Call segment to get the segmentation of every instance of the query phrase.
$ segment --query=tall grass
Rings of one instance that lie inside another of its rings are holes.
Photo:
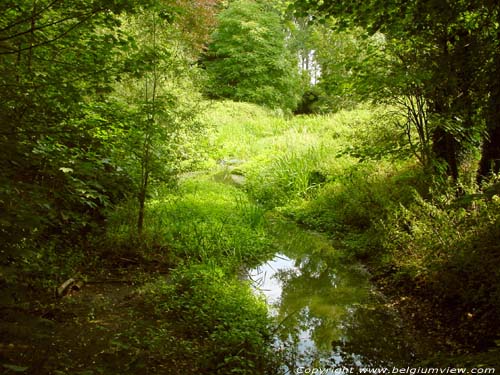
[[[199,263],[214,262],[220,266],[235,270],[242,266],[255,265],[265,260],[272,250],[269,245],[269,240],[264,228],[263,209],[250,201],[244,193],[233,186],[215,181],[210,175],[199,176],[195,179],[189,179],[182,182],[176,191],[165,191],[159,194],[158,198],[149,201],[142,240],[145,248],[167,252],[170,258],[182,262]],[[108,232],[111,240],[115,243],[129,243],[135,234],[134,222],[127,220],[127,215],[120,214],[124,220],[115,222]]]
[[[285,130],[288,125],[286,119],[281,116],[277,116],[270,110],[265,109],[254,104],[225,101],[213,103],[203,117],[203,121],[209,125],[212,131],[209,137],[209,141],[212,146],[210,155],[213,160],[235,159],[248,160],[262,152],[263,148],[261,144],[262,139],[279,134]]]
[[[485,329],[491,321],[497,324],[500,308],[498,304],[499,289],[499,221],[496,196],[474,194],[472,200],[466,197],[462,202],[456,198],[456,189],[451,189],[445,181],[435,182],[432,177],[425,174],[412,152],[402,130],[398,125],[399,114],[384,106],[365,106],[327,116],[296,117],[291,119],[275,118],[267,111],[261,119],[243,114],[250,120],[225,121],[218,130],[219,141],[224,142],[219,150],[221,157],[236,156],[246,160],[239,168],[246,176],[246,189],[253,199],[269,209],[273,209],[305,225],[327,233],[342,245],[347,255],[365,260],[386,282],[444,308],[451,303],[455,308],[455,321],[446,323],[461,326],[449,334],[471,345],[483,345],[496,337],[496,332]],[[469,180],[461,181],[463,190],[474,193],[473,174],[469,173]],[[473,171],[474,159],[468,162],[468,170]],[[240,105],[233,103],[229,106],[234,111]],[[466,330],[478,333],[471,336]]]

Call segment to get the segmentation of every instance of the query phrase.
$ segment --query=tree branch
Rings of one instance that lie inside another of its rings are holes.
[[[35,28],[31,28],[10,36],[2,38],[0,38],[0,42],[15,38],[20,36],[38,31],[43,29],[49,27],[59,24],[72,19],[81,17],[82,16],[93,15],[105,9],[99,9],[86,14],[74,14],[65,18],[45,24],[38,26]],[[87,19],[89,18],[84,18]]]
[[[1,33],[10,29],[16,26],[26,22],[31,21],[32,17],[37,17],[47,10],[51,8],[53,6],[60,0],[53,0],[51,4],[50,2],[46,7],[41,9],[33,15],[31,15],[28,17],[17,21],[1,29],[0,28],[0,33]]]
[[[37,44],[23,48],[13,49],[7,52],[0,52],[0,55],[14,54],[28,50],[32,48],[35,48],[52,43],[62,38],[67,35],[72,31],[87,21],[94,15],[102,10],[102,8],[91,13],[85,18],[76,23],[63,32],[59,35],[53,38]]]

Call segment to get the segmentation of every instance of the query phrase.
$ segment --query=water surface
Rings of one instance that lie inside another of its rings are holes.
[[[404,328],[403,323],[395,312],[380,294],[376,292],[370,283],[368,273],[359,265],[345,264],[345,257],[341,257],[341,252],[333,247],[327,239],[320,234],[306,231],[292,223],[284,221],[275,221],[271,223],[276,238],[276,247],[280,250],[273,259],[250,272],[249,276],[253,281],[255,289],[263,293],[278,324],[276,345],[287,353],[286,366],[290,374],[296,367],[319,367],[326,368],[404,365],[410,364],[414,357],[411,338]]]

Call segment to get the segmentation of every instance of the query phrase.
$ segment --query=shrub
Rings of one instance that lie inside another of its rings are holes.
[[[418,177],[418,173],[411,164],[401,164],[397,170],[393,163],[386,161],[376,163],[367,163],[351,167],[350,172],[326,184],[317,194],[314,200],[305,201],[298,205],[289,205],[283,211],[296,220],[308,226],[334,235],[336,239],[341,240],[349,252],[356,257],[375,260],[380,253],[379,238],[375,224],[384,220],[393,210],[397,210],[400,204],[407,204],[413,201],[415,193],[415,189],[412,184]]]
[[[471,345],[492,341],[498,333],[488,327],[499,325],[500,299],[500,247],[498,240],[500,233],[500,199],[495,195],[492,200],[477,200],[467,207],[440,204],[420,198],[406,208],[402,207],[390,214],[386,222],[378,228],[383,237],[383,247],[385,264],[394,267],[395,272],[392,279],[433,303],[453,310],[457,326],[462,328],[453,333]]]
[[[199,349],[185,353],[192,362],[192,368],[211,374],[246,374],[265,373],[275,366],[271,347],[271,322],[268,317],[266,303],[252,293],[249,285],[233,276],[226,275],[222,269],[209,263],[176,268],[168,281],[159,281],[145,289],[145,297],[154,309],[155,317],[166,331],[174,332],[179,341],[183,341],[183,345]],[[162,336],[153,333],[146,341],[155,347],[162,349]],[[172,321],[176,322],[175,328],[169,325]],[[191,342],[192,346],[185,343]]]

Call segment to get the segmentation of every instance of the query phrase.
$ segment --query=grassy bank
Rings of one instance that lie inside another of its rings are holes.
[[[377,285],[388,293],[414,326],[416,331],[428,336],[436,344],[434,363],[476,364],[497,362],[499,332],[494,327],[500,327],[500,248],[497,241],[500,236],[499,200],[494,186],[480,190],[474,184],[473,173],[463,173],[467,178],[459,183],[465,194],[458,198],[455,189],[445,181],[437,181],[425,174],[413,155],[404,137],[404,131],[396,126],[395,115],[390,108],[365,106],[352,111],[343,111],[331,116],[314,116],[285,119],[246,104],[218,103],[212,112],[217,126],[214,143],[220,145],[217,158],[240,159],[246,161],[236,171],[246,177],[245,189],[253,199],[263,207],[277,211],[305,226],[325,232],[342,248],[347,259],[360,260],[369,265]],[[468,165],[474,167],[473,158]]]
[[[493,184],[480,191],[467,181],[461,181],[465,196],[459,198],[447,183],[433,181],[418,165],[395,122],[391,108],[366,106],[332,115],[287,118],[254,105],[219,101],[204,113],[203,120],[208,126],[207,136],[197,149],[207,156],[200,170],[182,175],[175,186],[155,183],[148,200],[143,233],[137,237],[137,208],[132,200],[113,208],[106,218],[106,231],[87,236],[84,243],[69,246],[48,240],[46,248],[36,252],[37,259],[25,258],[24,276],[9,277],[9,282],[29,292],[30,302],[11,292],[1,306],[6,319],[0,329],[13,347],[0,347],[0,358],[10,372],[41,368],[40,373],[74,374],[149,373],[196,374],[243,374],[280,373],[283,358],[272,350],[274,323],[269,317],[265,303],[252,293],[249,283],[241,278],[241,271],[266,261],[276,252],[276,239],[266,221],[269,212],[325,234],[341,252],[344,263],[361,261],[369,267],[376,286],[387,294],[415,332],[434,344],[422,365],[498,365],[500,277],[500,202]],[[50,292],[70,277],[84,281],[86,287],[71,289],[66,297],[56,300]],[[29,347],[34,354],[29,359],[18,348]]]
[[[143,236],[134,244],[135,210],[125,205],[111,216],[107,239],[126,258],[139,250],[141,256],[154,258],[161,254],[165,257],[162,261],[168,264],[167,276],[154,279],[143,285],[138,293],[146,305],[149,318],[156,322],[153,327],[136,327],[126,332],[126,336],[141,351],[145,350],[160,362],[165,357],[170,364],[169,372],[175,365],[177,373],[248,374],[278,372],[278,361],[272,350],[272,322],[268,316],[265,301],[254,295],[248,282],[240,278],[243,268],[253,267],[268,259],[274,253],[265,226],[263,209],[249,200],[244,192],[224,180],[220,171],[183,176],[176,189],[158,190],[149,201]]]

